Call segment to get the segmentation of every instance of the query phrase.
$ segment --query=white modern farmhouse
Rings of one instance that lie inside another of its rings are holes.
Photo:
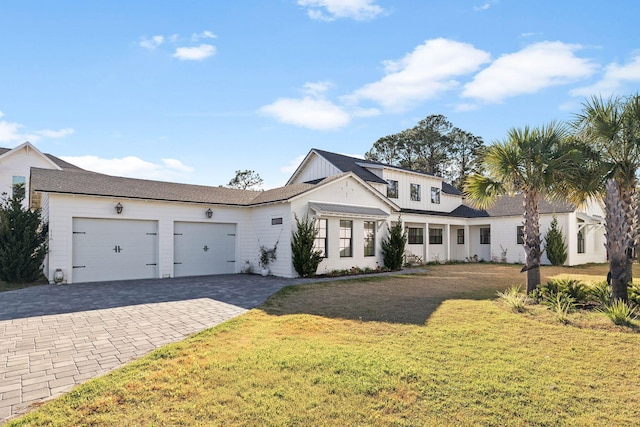
[[[290,240],[295,227],[295,217],[309,216],[316,220],[319,232],[316,244],[325,256],[317,273],[357,266],[374,268],[383,264],[380,243],[391,221],[402,221],[408,236],[407,252],[409,261],[418,262],[482,259],[487,261],[506,258],[506,262],[523,262],[522,235],[522,201],[517,197],[503,198],[490,210],[478,210],[466,205],[459,191],[439,177],[329,152],[312,149],[284,187],[263,191],[253,191],[126,178],[86,171],[40,151],[28,142],[12,149],[0,149],[0,184],[3,192],[10,192],[13,184],[24,182],[29,189],[29,205],[42,208],[43,217],[49,224],[49,253],[45,263],[45,273],[51,281],[56,270],[61,270],[67,283],[122,279],[161,278],[243,272],[247,265],[257,271],[260,246],[277,247],[277,260],[271,264],[271,274],[284,277],[296,277],[291,260]],[[541,222],[544,234],[555,214],[566,238],[569,252],[568,265],[605,261],[602,206],[594,202],[580,209],[564,204],[542,204]]]

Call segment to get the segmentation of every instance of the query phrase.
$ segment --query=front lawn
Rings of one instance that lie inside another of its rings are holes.
[[[175,345],[167,346],[111,374],[90,382],[7,425],[154,425],[331,426],[376,425],[383,426],[462,425],[466,426],[637,425],[640,414],[640,335],[629,328],[592,329],[539,320],[535,315],[514,314],[496,299],[495,292],[525,281],[519,266],[484,264],[430,266],[431,272],[418,276],[374,277],[285,288],[259,308]],[[542,268],[543,280],[563,274],[579,274],[599,281],[606,272],[606,265],[580,268]]]

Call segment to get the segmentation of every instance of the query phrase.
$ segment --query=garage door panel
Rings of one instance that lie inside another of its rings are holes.
[[[150,278],[157,278],[157,222],[153,221],[123,220],[74,218],[73,223],[73,282],[116,280]]]
[[[235,273],[235,236],[236,224],[174,222],[174,276],[178,277],[217,274],[228,274]]]

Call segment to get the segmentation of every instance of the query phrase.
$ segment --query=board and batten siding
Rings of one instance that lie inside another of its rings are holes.
[[[29,192],[30,174],[31,167],[46,169],[53,169],[55,168],[50,161],[41,154],[28,146],[25,146],[14,152],[5,153],[6,157],[1,160],[0,169],[0,194],[5,193],[11,196],[13,188],[13,176],[20,176],[25,177],[25,199],[24,206],[29,206],[30,196]]]
[[[318,155],[312,154],[309,158],[304,168],[292,183],[290,184],[307,182],[335,175],[341,174],[342,172],[332,164]]]
[[[410,173],[388,168],[384,170],[384,179],[398,181],[398,198],[391,200],[402,208],[411,209],[433,211],[447,213],[452,211],[462,203],[462,197],[446,194],[442,190],[442,179],[425,175]],[[411,184],[416,184],[420,185],[420,189],[421,201],[412,201],[410,191]],[[440,203],[431,203],[431,188],[433,187],[440,189]],[[386,189],[384,193],[386,197]]]
[[[157,221],[158,225],[158,278],[174,277],[174,222],[178,221],[212,223],[224,223],[237,224],[237,239],[235,271],[239,272],[243,267],[239,261],[238,248],[246,238],[241,231],[249,220],[249,211],[245,208],[219,207],[201,204],[162,202],[103,197],[60,195],[62,194],[47,194],[42,198],[48,200],[48,217],[50,225],[48,269],[48,277],[51,282],[53,273],[58,268],[62,269],[67,283],[73,283],[73,267],[72,262],[73,246],[72,242],[73,218],[131,219]],[[123,213],[118,215],[115,210],[115,206],[119,201],[123,206]],[[211,219],[206,218],[205,210],[212,208],[213,214]]]

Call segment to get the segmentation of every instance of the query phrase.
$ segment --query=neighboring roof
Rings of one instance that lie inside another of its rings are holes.
[[[365,217],[387,218],[390,214],[378,208],[359,206],[346,205],[326,203],[310,203],[310,208],[320,215],[337,215],[341,216],[346,214]]]
[[[442,191],[447,194],[454,195],[462,195],[462,192],[452,185],[444,181],[442,183]]]
[[[50,161],[62,169],[84,170],[80,168],[57,157],[50,154],[45,153],[41,153]],[[13,148],[6,148],[0,147],[0,156],[5,154],[16,149],[22,148],[23,146],[27,145],[38,152],[41,152],[30,143],[27,142]]]
[[[493,217],[522,215],[524,211],[523,205],[524,199],[522,194],[517,194],[513,196],[504,196],[498,199],[492,207],[487,209],[489,216]],[[565,202],[556,202],[552,203],[544,199],[540,201],[539,208],[540,214],[547,214],[572,212],[576,210],[576,206]]]

